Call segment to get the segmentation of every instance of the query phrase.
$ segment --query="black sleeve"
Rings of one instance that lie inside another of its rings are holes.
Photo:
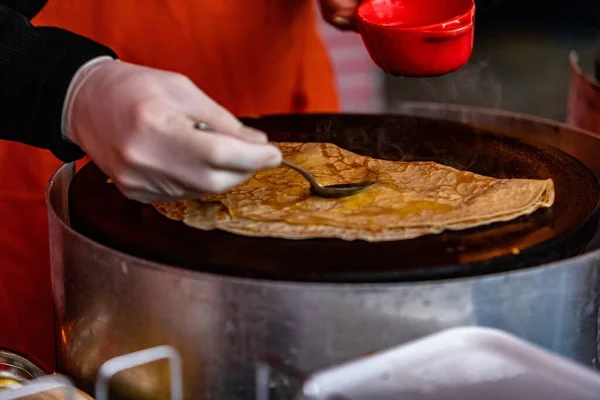
[[[49,0],[0,0],[0,4],[12,9],[22,14],[29,19],[32,19],[36,15],[37,15],[47,2]]]
[[[66,162],[72,161],[83,156],[83,152],[76,146],[62,139],[61,125],[62,107],[70,81],[80,66],[93,58],[104,55],[117,57],[109,48],[62,29],[46,27],[33,27],[29,20],[42,8],[47,0],[0,0],[0,139],[16,141],[30,145],[51,150],[57,157]]]

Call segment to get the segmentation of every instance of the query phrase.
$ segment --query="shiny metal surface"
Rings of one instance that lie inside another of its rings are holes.
[[[309,183],[313,194],[320,197],[331,198],[340,198],[350,196],[358,193],[373,185],[375,183],[370,181],[362,182],[327,185],[322,185],[316,181],[310,172],[305,169],[287,161],[283,160],[281,164],[294,170],[304,177]]]
[[[9,380],[21,383],[25,381],[44,376],[45,374],[41,369],[32,362],[21,356],[5,350],[0,350],[0,381],[5,380],[4,382],[8,384]],[[0,390],[2,390],[2,384],[0,384]]]
[[[55,375],[48,375],[32,362],[16,354],[4,350],[0,350],[0,400],[18,399],[61,400],[67,399],[80,400],[92,400],[87,395],[73,388],[71,382],[63,376]]]
[[[66,218],[67,206],[66,188],[73,172],[72,166],[64,166],[54,177],[48,190],[53,286],[56,303],[61,371],[85,388],[91,389],[100,364],[110,358],[157,345],[170,344],[183,355],[184,399],[249,399],[255,397],[255,378],[261,375],[257,367],[267,365],[275,372],[270,399],[291,398],[300,387],[301,380],[312,372],[451,327],[469,325],[489,326],[501,329],[588,365],[596,365],[598,354],[598,326],[600,251],[591,248],[582,256],[535,268],[484,277],[421,283],[377,284],[297,284],[233,278],[189,271],[149,262],[114,251],[91,241],[70,229]],[[574,155],[600,175],[600,140],[587,133],[541,119],[491,110],[431,104],[406,104],[402,113],[432,116],[496,128],[516,136],[541,140]],[[141,367],[121,374],[120,385],[136,389],[136,398],[168,398],[168,372],[165,365]],[[164,379],[153,379],[156,373],[163,373]]]

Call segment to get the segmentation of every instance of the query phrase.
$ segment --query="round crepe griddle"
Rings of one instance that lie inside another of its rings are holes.
[[[309,115],[305,116],[277,116],[248,120],[247,124],[266,131],[274,141],[331,142],[356,153],[382,159],[412,161],[430,160],[453,167],[497,178],[554,179],[556,193],[555,205],[510,222],[493,224],[463,231],[450,231],[403,241],[385,242],[345,241],[337,239],[293,240],[241,236],[217,230],[201,231],[162,216],[151,206],[127,200],[94,164],[88,164],[77,173],[70,186],[69,200],[72,226],[85,235],[112,248],[143,258],[189,269],[237,276],[281,280],[335,282],[388,282],[442,279],[487,274],[533,266],[581,253],[597,228],[600,187],[593,173],[578,160],[563,152],[543,144],[522,141],[457,123],[416,117],[343,115]]]

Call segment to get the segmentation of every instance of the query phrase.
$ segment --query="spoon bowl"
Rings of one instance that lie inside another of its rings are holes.
[[[312,175],[305,169],[287,161],[283,160],[282,165],[292,169],[299,173],[308,181],[311,186],[311,191],[313,195],[326,198],[341,198],[353,195],[361,192],[374,184],[376,182],[368,181],[328,185],[322,185],[316,181]]]

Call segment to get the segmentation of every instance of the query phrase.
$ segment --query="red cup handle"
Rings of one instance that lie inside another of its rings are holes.
[[[437,42],[441,41],[450,40],[468,33],[472,30],[472,25],[466,25],[457,29],[447,30],[437,30],[423,31],[422,33],[427,35],[425,38],[426,41],[431,42]]]

